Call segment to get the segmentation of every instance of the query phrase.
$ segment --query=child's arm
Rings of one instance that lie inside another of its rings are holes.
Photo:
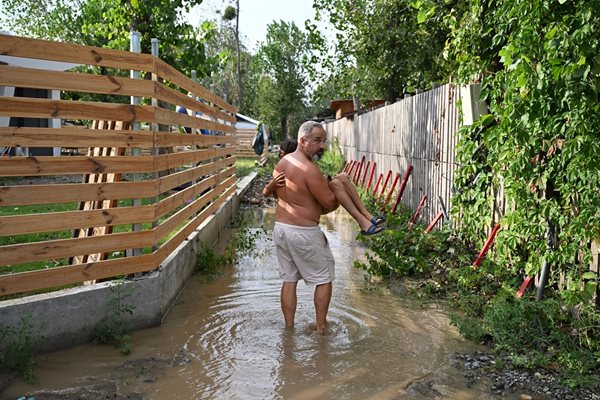
[[[272,195],[277,199],[276,190],[277,187],[281,187],[285,185],[285,174],[286,173],[282,172],[274,176],[267,185],[263,188],[263,192],[262,193],[264,197],[268,197]]]

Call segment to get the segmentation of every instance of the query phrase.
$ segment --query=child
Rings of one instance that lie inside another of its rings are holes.
[[[380,225],[386,220],[380,216],[373,216],[366,208],[362,202],[358,193],[355,187],[350,180],[347,174],[341,173],[332,178],[328,176],[329,186],[334,193],[338,201],[351,215],[358,223],[361,229],[361,234],[366,235],[372,235],[380,232],[384,229]],[[273,177],[269,183],[263,188],[263,196],[267,197],[271,195],[276,196],[276,188],[281,187],[285,185],[285,174],[282,172]],[[283,158],[285,155],[295,151],[297,147],[297,140],[287,138],[280,145],[279,159]]]

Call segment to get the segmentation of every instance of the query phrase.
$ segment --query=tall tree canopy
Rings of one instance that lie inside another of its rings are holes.
[[[257,107],[260,113],[260,118],[272,128],[275,137],[283,138],[294,133],[289,130],[289,122],[294,115],[302,112],[306,108],[305,99],[307,95],[307,71],[305,65],[310,55],[310,50],[307,46],[306,34],[299,29],[294,23],[288,23],[281,21],[268,24],[266,42],[261,45],[257,55],[261,76],[257,81]]]
[[[447,81],[449,74],[447,63],[442,56],[449,29],[445,24],[439,24],[445,19],[425,21],[419,14],[418,1],[404,0],[315,0],[313,6],[316,11],[315,21],[326,21],[335,31],[334,49],[329,49],[316,24],[309,24],[311,41],[320,48],[325,73],[335,74],[336,87],[342,96],[356,96],[363,99],[383,97],[392,102],[405,92],[428,87],[434,82]],[[457,12],[459,2],[451,0],[440,3],[438,9],[445,17]]]
[[[124,50],[129,48],[129,32],[134,29],[142,34],[142,52],[150,53],[150,38],[160,39],[160,58],[186,73],[196,69],[200,74],[209,74],[215,67],[217,59],[206,59],[203,41],[211,32],[211,24],[204,24],[196,28],[184,21],[183,13],[203,0],[15,0],[0,0],[5,12],[0,18],[2,27],[21,35]]]

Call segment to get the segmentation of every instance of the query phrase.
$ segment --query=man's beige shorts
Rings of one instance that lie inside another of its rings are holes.
[[[325,235],[318,226],[310,227],[291,225],[275,221],[273,235],[279,266],[280,277],[286,282],[296,282],[302,279],[308,284],[318,285],[332,282],[335,277],[334,259]]]

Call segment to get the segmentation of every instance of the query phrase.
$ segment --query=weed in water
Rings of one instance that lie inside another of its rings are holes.
[[[133,345],[130,336],[126,334],[128,330],[124,319],[124,315],[129,314],[133,314],[135,307],[125,302],[126,299],[132,295],[132,288],[125,286],[125,279],[118,279],[111,287],[112,296],[108,303],[108,315],[102,319],[96,327],[95,332],[94,342],[101,344],[111,344],[117,347],[122,354],[126,355],[131,353]]]
[[[31,316],[21,317],[20,324],[16,327],[0,327],[0,370],[14,371],[20,374],[26,381],[31,382],[35,381],[34,373],[33,369],[35,364],[34,360],[32,347],[34,336],[32,333]]]

